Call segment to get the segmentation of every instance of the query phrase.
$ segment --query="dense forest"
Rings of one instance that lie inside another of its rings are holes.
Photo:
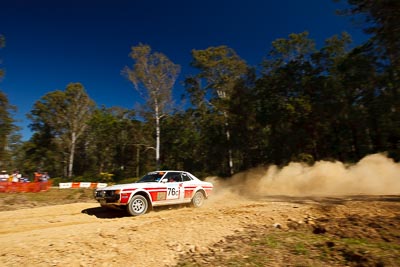
[[[70,180],[118,181],[130,177],[136,177],[155,169],[184,169],[200,176],[211,175],[227,176],[256,166],[272,164],[284,165],[291,161],[299,161],[311,164],[319,160],[338,160],[346,162],[355,162],[367,154],[385,152],[398,162],[400,155],[400,0],[347,0],[350,9],[341,11],[344,16],[356,18],[369,38],[364,44],[354,46],[348,33],[340,33],[327,39],[319,49],[307,32],[295,33],[272,42],[270,50],[257,66],[250,66],[231,47],[221,46],[192,51],[192,62],[187,62],[197,71],[185,79],[185,100],[189,104],[184,109],[176,105],[171,93],[181,68],[162,53],[153,51],[149,45],[141,44],[131,48],[132,67],[123,69],[123,73],[144,98],[143,104],[133,110],[116,107],[97,106],[80,83],[71,83],[63,90],[51,91],[36,101],[29,115],[32,138],[22,143],[12,115],[16,108],[8,100],[6,95],[0,91],[0,168],[10,171],[17,169],[28,175],[39,169],[50,173],[52,177],[63,177]],[[0,36],[0,48],[4,47],[7,36]],[[0,76],[7,75],[0,70]]]

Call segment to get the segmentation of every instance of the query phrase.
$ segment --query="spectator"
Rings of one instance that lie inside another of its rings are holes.
[[[34,182],[39,182],[41,180],[41,176],[42,176],[41,172],[38,171],[34,173]]]
[[[47,190],[48,186],[49,186],[48,181],[49,177],[50,178],[47,172],[43,172],[45,173],[42,173],[39,179],[40,183],[40,190],[43,191],[43,190]]]
[[[19,182],[21,180],[22,176],[19,172],[18,170],[15,170],[12,175],[12,182]]]
[[[45,182],[47,182],[50,178],[47,172],[44,172],[41,176],[40,181]]]
[[[9,177],[9,176],[6,170],[2,170],[0,174],[0,180],[1,182],[5,182],[8,181]]]

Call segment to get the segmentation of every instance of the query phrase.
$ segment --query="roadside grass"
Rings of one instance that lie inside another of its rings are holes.
[[[246,242],[249,238],[246,234],[239,236],[231,237],[229,244],[224,245],[230,247],[236,247],[233,251],[217,246],[212,253],[205,255],[195,255],[187,256],[181,259],[177,266],[193,267],[196,266],[207,266],[206,262],[216,266],[227,266],[231,267],[242,266],[252,266],[256,267],[261,266],[400,266],[400,245],[396,244],[363,238],[342,238],[329,234],[315,234],[308,229],[303,229],[284,231],[275,229],[261,230],[251,242]]]
[[[0,193],[0,211],[8,210],[12,210],[32,207],[54,205],[68,204],[78,202],[95,202],[93,195],[93,189],[86,189],[82,188],[72,189],[67,189],[51,188],[47,191],[37,192],[24,192],[14,193]]]

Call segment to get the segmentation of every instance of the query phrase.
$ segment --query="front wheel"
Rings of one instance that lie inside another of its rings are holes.
[[[134,195],[128,205],[127,210],[130,215],[134,216],[138,216],[146,213],[148,209],[148,201],[144,196],[140,195]]]
[[[192,202],[191,203],[193,207],[197,208],[202,206],[204,202],[205,198],[203,193],[199,191],[197,192],[196,192],[192,199]]]

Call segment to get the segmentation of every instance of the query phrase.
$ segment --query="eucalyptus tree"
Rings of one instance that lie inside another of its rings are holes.
[[[309,33],[306,31],[299,33],[292,33],[288,35],[288,38],[278,38],[272,42],[272,48],[269,52],[267,57],[262,63],[264,69],[264,73],[271,71],[279,70],[280,67],[284,67],[291,62],[307,62],[310,58],[311,54],[316,51],[315,45],[315,41],[309,38]]]
[[[399,66],[400,62],[400,53],[399,49],[400,45],[400,24],[399,20],[400,14],[400,2],[397,0],[386,0],[382,1],[370,0],[346,0],[350,6],[348,10],[343,10],[339,13],[356,17],[359,25],[360,17],[365,20],[362,26],[365,33],[371,35],[369,42],[375,45],[376,52],[383,52],[382,54],[389,60],[390,64]]]
[[[201,145],[199,141],[195,123],[196,123],[192,118],[189,111],[184,112],[176,112],[162,121],[162,126],[164,130],[165,134],[163,135],[162,146],[168,153],[163,153],[163,167],[170,169],[190,169],[192,172],[195,171],[194,165],[201,159],[202,155],[198,149],[199,145]]]
[[[104,172],[112,172],[112,168],[113,160],[116,154],[116,148],[115,150],[116,142],[116,136],[118,132],[117,124],[118,120],[112,113],[110,109],[102,108],[94,110],[91,118],[88,123],[90,127],[86,128],[88,133],[86,139],[87,154],[89,155],[89,159],[93,159],[93,166],[95,170],[94,173],[97,174]]]
[[[8,100],[7,96],[0,90],[0,168],[11,168],[11,157],[10,150],[12,143],[10,143],[11,139],[10,139],[15,133],[17,129],[14,124],[14,120],[12,117],[12,113],[16,110],[15,106],[11,105]]]
[[[140,127],[134,117],[134,111],[118,107],[107,108],[103,106],[93,112],[93,116],[89,122],[85,143],[86,153],[90,163],[87,168],[93,174],[98,174],[104,172],[115,174],[115,178],[118,179],[127,175],[131,175],[135,172],[135,168],[138,161],[136,151],[136,145],[140,139]],[[101,150],[97,149],[101,146]]]
[[[313,91],[314,75],[315,71],[310,59],[315,51],[315,44],[313,40],[309,38],[307,32],[299,33],[292,33],[286,38],[280,38],[272,42],[272,47],[267,57],[262,63],[262,76],[258,79],[256,88],[257,110],[257,119],[263,127],[260,130],[266,134],[266,145],[264,157],[270,162],[283,163],[304,153],[310,154],[315,147],[310,140],[315,131],[310,119],[312,112],[312,100],[310,96]]]
[[[359,106],[354,101],[354,95],[356,95],[356,87],[346,85],[343,78],[347,71],[344,71],[344,65],[348,64],[352,41],[351,37],[348,33],[344,32],[339,35],[335,35],[325,40],[324,46],[312,55],[312,62],[317,71],[315,79],[317,82],[315,88],[319,88],[313,100],[313,120],[316,124],[318,130],[317,134],[318,158],[334,158],[342,160],[347,160],[351,149],[355,148],[354,144],[352,141],[350,125],[358,113],[356,110]],[[355,73],[355,70],[348,70],[348,74]]]
[[[0,34],[0,49],[4,47],[5,47],[5,40],[4,36]],[[0,69],[0,79],[3,78],[4,75],[4,71],[1,67]],[[0,62],[1,64],[1,59]]]
[[[375,1],[373,0],[347,0],[350,7],[342,13],[356,18],[357,22],[364,22],[361,26],[365,33],[369,35],[370,39],[362,46],[358,50],[366,57],[370,59],[375,59],[375,67],[377,74],[373,80],[375,95],[371,100],[368,108],[370,115],[371,127],[376,128],[375,137],[381,140],[374,145],[386,151],[390,151],[396,159],[400,159],[400,121],[399,117],[400,105],[400,22],[400,1],[396,0]]]
[[[17,163],[19,167],[17,168],[24,174],[32,174],[39,169],[46,170],[53,177],[60,177],[66,174],[65,155],[59,144],[58,140],[55,140],[50,132],[50,128],[44,125],[40,129],[36,129],[29,140],[22,143],[20,156]]]
[[[232,149],[231,148],[231,132],[229,123],[230,117],[229,107],[237,85],[240,82],[245,79],[249,71],[249,68],[245,61],[239,57],[233,49],[226,46],[220,46],[216,47],[210,47],[204,50],[192,50],[192,54],[193,60],[191,65],[200,71],[195,77],[191,77],[193,86],[196,79],[200,80],[197,85],[201,85],[201,81],[205,81],[202,96],[205,97],[201,100],[207,106],[222,116],[222,121],[225,128],[225,135],[228,146],[228,162],[230,175],[234,172]]]
[[[73,174],[74,158],[77,142],[87,127],[95,105],[94,101],[89,97],[81,83],[69,83],[64,91],[57,90],[46,94],[40,100],[36,101],[33,108],[28,116],[32,120],[31,129],[34,131],[41,131],[46,128],[57,143],[58,143],[65,156],[64,160],[67,162],[66,176],[71,178]]]
[[[14,163],[12,159],[12,153],[14,149],[15,151],[16,144],[20,142],[20,137],[17,133],[18,129],[14,123],[13,114],[16,110],[15,106],[11,105],[6,94],[0,90],[0,168],[12,168]],[[0,49],[5,47],[5,40],[4,36],[0,34]],[[0,82],[5,74],[4,70],[0,67]]]
[[[4,159],[6,148],[7,142],[7,137],[11,130],[12,119],[11,119],[9,111],[10,107],[7,96],[2,92],[0,90],[0,163],[1,163],[0,167],[4,167],[5,163],[4,164]],[[5,43],[5,39],[1,34],[0,36],[0,49],[4,47]],[[0,79],[4,77],[4,73],[3,69],[0,69]]]
[[[124,72],[127,77],[132,83],[141,96],[145,101],[143,106],[145,115],[144,116],[155,120],[156,144],[155,150],[156,152],[156,168],[159,169],[160,165],[160,149],[161,127],[160,120],[167,115],[168,115],[173,104],[172,97],[172,90],[180,71],[180,66],[174,63],[165,55],[159,52],[152,52],[151,47],[148,45],[140,44],[131,48],[130,56],[134,61],[132,68],[125,67]]]

